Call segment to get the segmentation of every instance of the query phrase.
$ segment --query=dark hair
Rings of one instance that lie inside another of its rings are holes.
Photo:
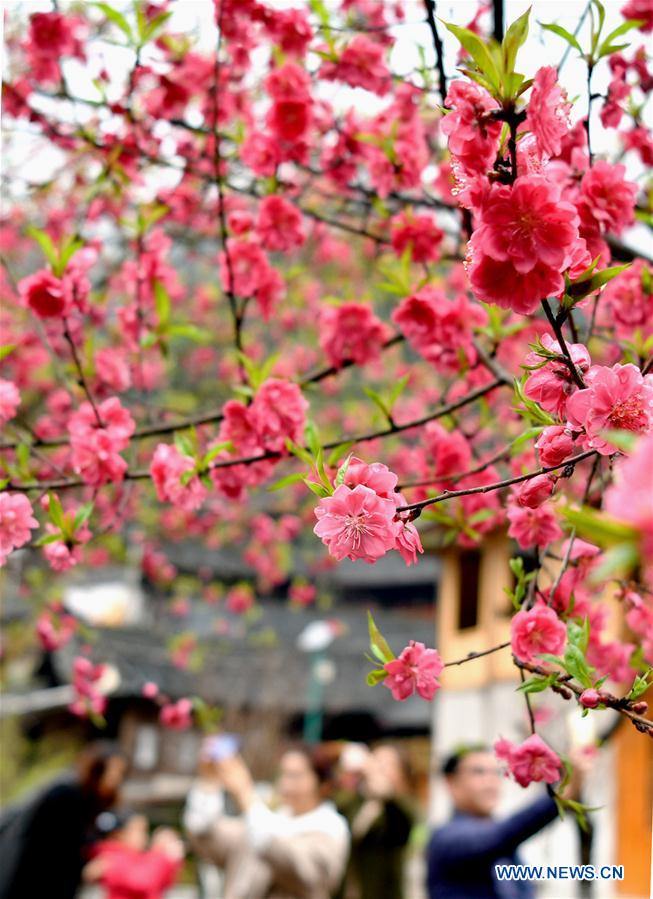
[[[441,773],[445,776],[453,776],[457,771],[461,761],[470,754],[477,753],[485,753],[490,752],[489,746],[479,743],[477,744],[465,744],[459,747],[445,759],[441,767]]]
[[[334,779],[338,758],[338,754],[333,745],[325,744],[313,744],[296,743],[286,747],[284,754],[291,753],[298,753],[305,758],[318,781],[321,795],[326,795],[330,792]]]
[[[110,741],[95,741],[84,748],[78,757],[77,764],[79,783],[88,801],[96,808],[98,812],[111,807],[117,799],[117,790],[107,791],[101,782],[111,759],[121,758],[127,763],[127,756],[118,744]]]

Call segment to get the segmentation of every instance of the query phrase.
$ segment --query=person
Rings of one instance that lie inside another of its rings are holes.
[[[495,872],[495,864],[520,864],[517,852],[519,845],[549,824],[559,815],[554,801],[546,792],[527,806],[503,820],[492,818],[500,797],[502,772],[494,754],[484,746],[467,746],[450,756],[441,768],[455,808],[451,819],[432,833],[427,849],[427,878],[429,899],[530,899],[534,896],[533,885],[527,881],[498,881]],[[565,794],[565,798],[577,798],[585,765],[579,756]]]
[[[251,775],[241,756],[236,754],[216,761],[203,761],[202,776],[190,791],[184,816],[184,822],[190,846],[197,856],[211,862],[224,870],[224,895],[230,899],[328,899],[340,885],[348,857],[349,837],[347,823],[328,799],[334,761],[320,748],[297,746],[285,751],[280,760],[276,786],[281,806],[274,812],[258,798]],[[239,814],[231,817],[224,813],[223,789],[229,795]]]
[[[15,814],[0,835],[0,899],[30,899],[40,897],[51,899],[73,899],[80,883],[85,851],[93,825],[98,814],[114,805],[127,770],[127,761],[119,747],[113,743],[101,741],[88,745],[79,756],[74,776],[53,784]]]
[[[145,816],[124,811],[116,814],[106,812],[98,817],[98,828],[108,836],[96,846],[95,857],[84,867],[83,878],[86,883],[98,883],[106,890],[105,899],[161,899],[164,893],[175,881],[184,857],[183,843],[172,828],[159,828],[153,835],[148,849],[148,823]]]
[[[374,748],[366,757],[360,784],[356,791],[346,791],[337,798],[337,806],[349,822],[352,840],[351,852],[343,894],[344,899],[401,899],[404,895],[404,874],[405,852],[415,819],[415,813],[410,800],[411,769],[407,759],[395,745],[383,744]]]

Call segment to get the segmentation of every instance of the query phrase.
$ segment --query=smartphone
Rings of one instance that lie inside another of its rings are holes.
[[[240,748],[240,739],[236,734],[226,733],[206,738],[201,751],[202,758],[208,761],[218,762],[232,757],[238,753]]]

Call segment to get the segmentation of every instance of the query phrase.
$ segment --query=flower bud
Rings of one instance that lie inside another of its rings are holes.
[[[580,703],[586,708],[595,708],[601,703],[601,694],[595,689],[591,688],[586,690],[580,695],[579,699]]]

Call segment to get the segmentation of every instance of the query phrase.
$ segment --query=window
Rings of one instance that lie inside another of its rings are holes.
[[[139,725],[136,732],[133,756],[133,762],[135,769],[143,771],[150,771],[157,767],[159,752],[159,734],[156,725]]]
[[[480,570],[481,554],[476,550],[469,550],[460,553],[459,560],[459,593],[458,616],[458,629],[462,630],[476,627],[478,623],[479,599]]]

